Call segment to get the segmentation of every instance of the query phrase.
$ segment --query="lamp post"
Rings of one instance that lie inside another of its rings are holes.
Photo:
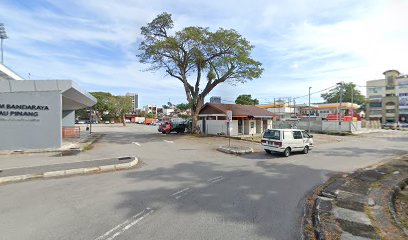
[[[5,63],[4,62],[3,53],[3,43],[4,39],[7,39],[8,37],[6,33],[5,28],[3,23],[0,23],[0,38],[1,44],[0,42],[1,48],[1,64]]]
[[[308,103],[309,107],[308,105],[309,110],[308,117],[308,132],[310,135],[310,121],[311,107],[310,99],[311,95],[311,88],[313,87],[309,87],[309,105]]]

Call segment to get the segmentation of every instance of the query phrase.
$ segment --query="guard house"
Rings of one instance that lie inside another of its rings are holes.
[[[71,80],[25,80],[4,65],[0,64],[0,150],[16,150],[39,149],[60,148],[62,144],[62,132],[64,128],[74,127],[75,122],[75,110],[90,107],[96,104],[96,99],[87,92],[81,89]]]
[[[227,116],[227,111],[232,111],[232,121],[230,124],[230,132],[231,136],[260,134],[265,130],[272,127],[272,122],[273,118],[277,118],[278,116],[270,111],[253,106],[236,104],[226,104],[206,103],[201,109],[199,113],[199,119],[200,117],[199,125],[202,133],[218,135],[226,135],[228,131],[226,122]]]

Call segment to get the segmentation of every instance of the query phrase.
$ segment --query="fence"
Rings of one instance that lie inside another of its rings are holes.
[[[62,138],[79,138],[80,136],[80,127],[63,127],[62,130]]]
[[[291,128],[295,128],[304,130],[308,130],[309,128],[309,123],[310,125],[310,130],[313,132],[353,132],[360,131],[362,127],[362,126],[361,122],[347,122],[343,121],[339,123],[338,121],[310,121],[310,123],[307,121],[290,122],[280,121],[275,121],[277,122],[273,122],[273,128],[280,129]]]

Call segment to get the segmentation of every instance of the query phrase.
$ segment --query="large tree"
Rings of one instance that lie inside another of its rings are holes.
[[[107,120],[105,117],[109,112],[112,108],[112,100],[113,96],[111,93],[107,92],[91,92],[91,93],[97,100],[97,102],[95,106],[93,107],[96,112],[97,117],[99,122],[100,119]]]
[[[113,96],[111,99],[112,104],[109,113],[110,111],[110,115],[114,117],[116,119],[120,119],[120,120],[123,124],[123,126],[126,126],[125,118],[125,114],[130,112],[132,108],[132,100],[130,96]]]
[[[149,70],[163,70],[170,76],[178,80],[182,85],[186,94],[187,100],[191,105],[193,127],[193,131],[197,132],[198,113],[204,103],[204,98],[218,85],[225,82],[233,84],[238,83],[243,83],[249,80],[260,77],[263,71],[261,67],[261,63],[251,58],[250,54],[254,47],[235,30],[229,30],[221,28],[212,33],[208,28],[192,26],[173,32],[173,21],[170,14],[166,13],[162,13],[155,18],[152,22],[141,28],[141,33],[144,39],[140,44],[138,57],[141,63],[151,64]]]
[[[331,90],[327,93],[325,93],[321,94],[321,97],[328,103],[338,103],[340,100],[340,91],[342,91],[342,101],[345,102],[352,102],[362,105],[365,103],[365,96],[361,94],[361,92],[357,89],[355,84],[351,82],[347,83],[344,83]]]
[[[258,105],[259,103],[259,99],[258,101],[255,97],[255,99],[252,99],[252,96],[249,94],[242,94],[244,95],[239,95],[235,101],[236,104],[249,105]]]

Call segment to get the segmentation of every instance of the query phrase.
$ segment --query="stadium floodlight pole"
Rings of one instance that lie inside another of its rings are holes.
[[[3,23],[0,23],[0,36],[1,44],[0,42],[1,48],[1,64],[5,63],[4,62],[3,53],[3,43],[4,39],[7,39],[8,37],[6,33],[5,28]]]
[[[310,135],[310,121],[311,107],[310,99],[311,97],[311,88],[313,87],[309,87],[309,105],[308,103],[309,107],[308,105],[309,110],[308,117],[308,132]]]

